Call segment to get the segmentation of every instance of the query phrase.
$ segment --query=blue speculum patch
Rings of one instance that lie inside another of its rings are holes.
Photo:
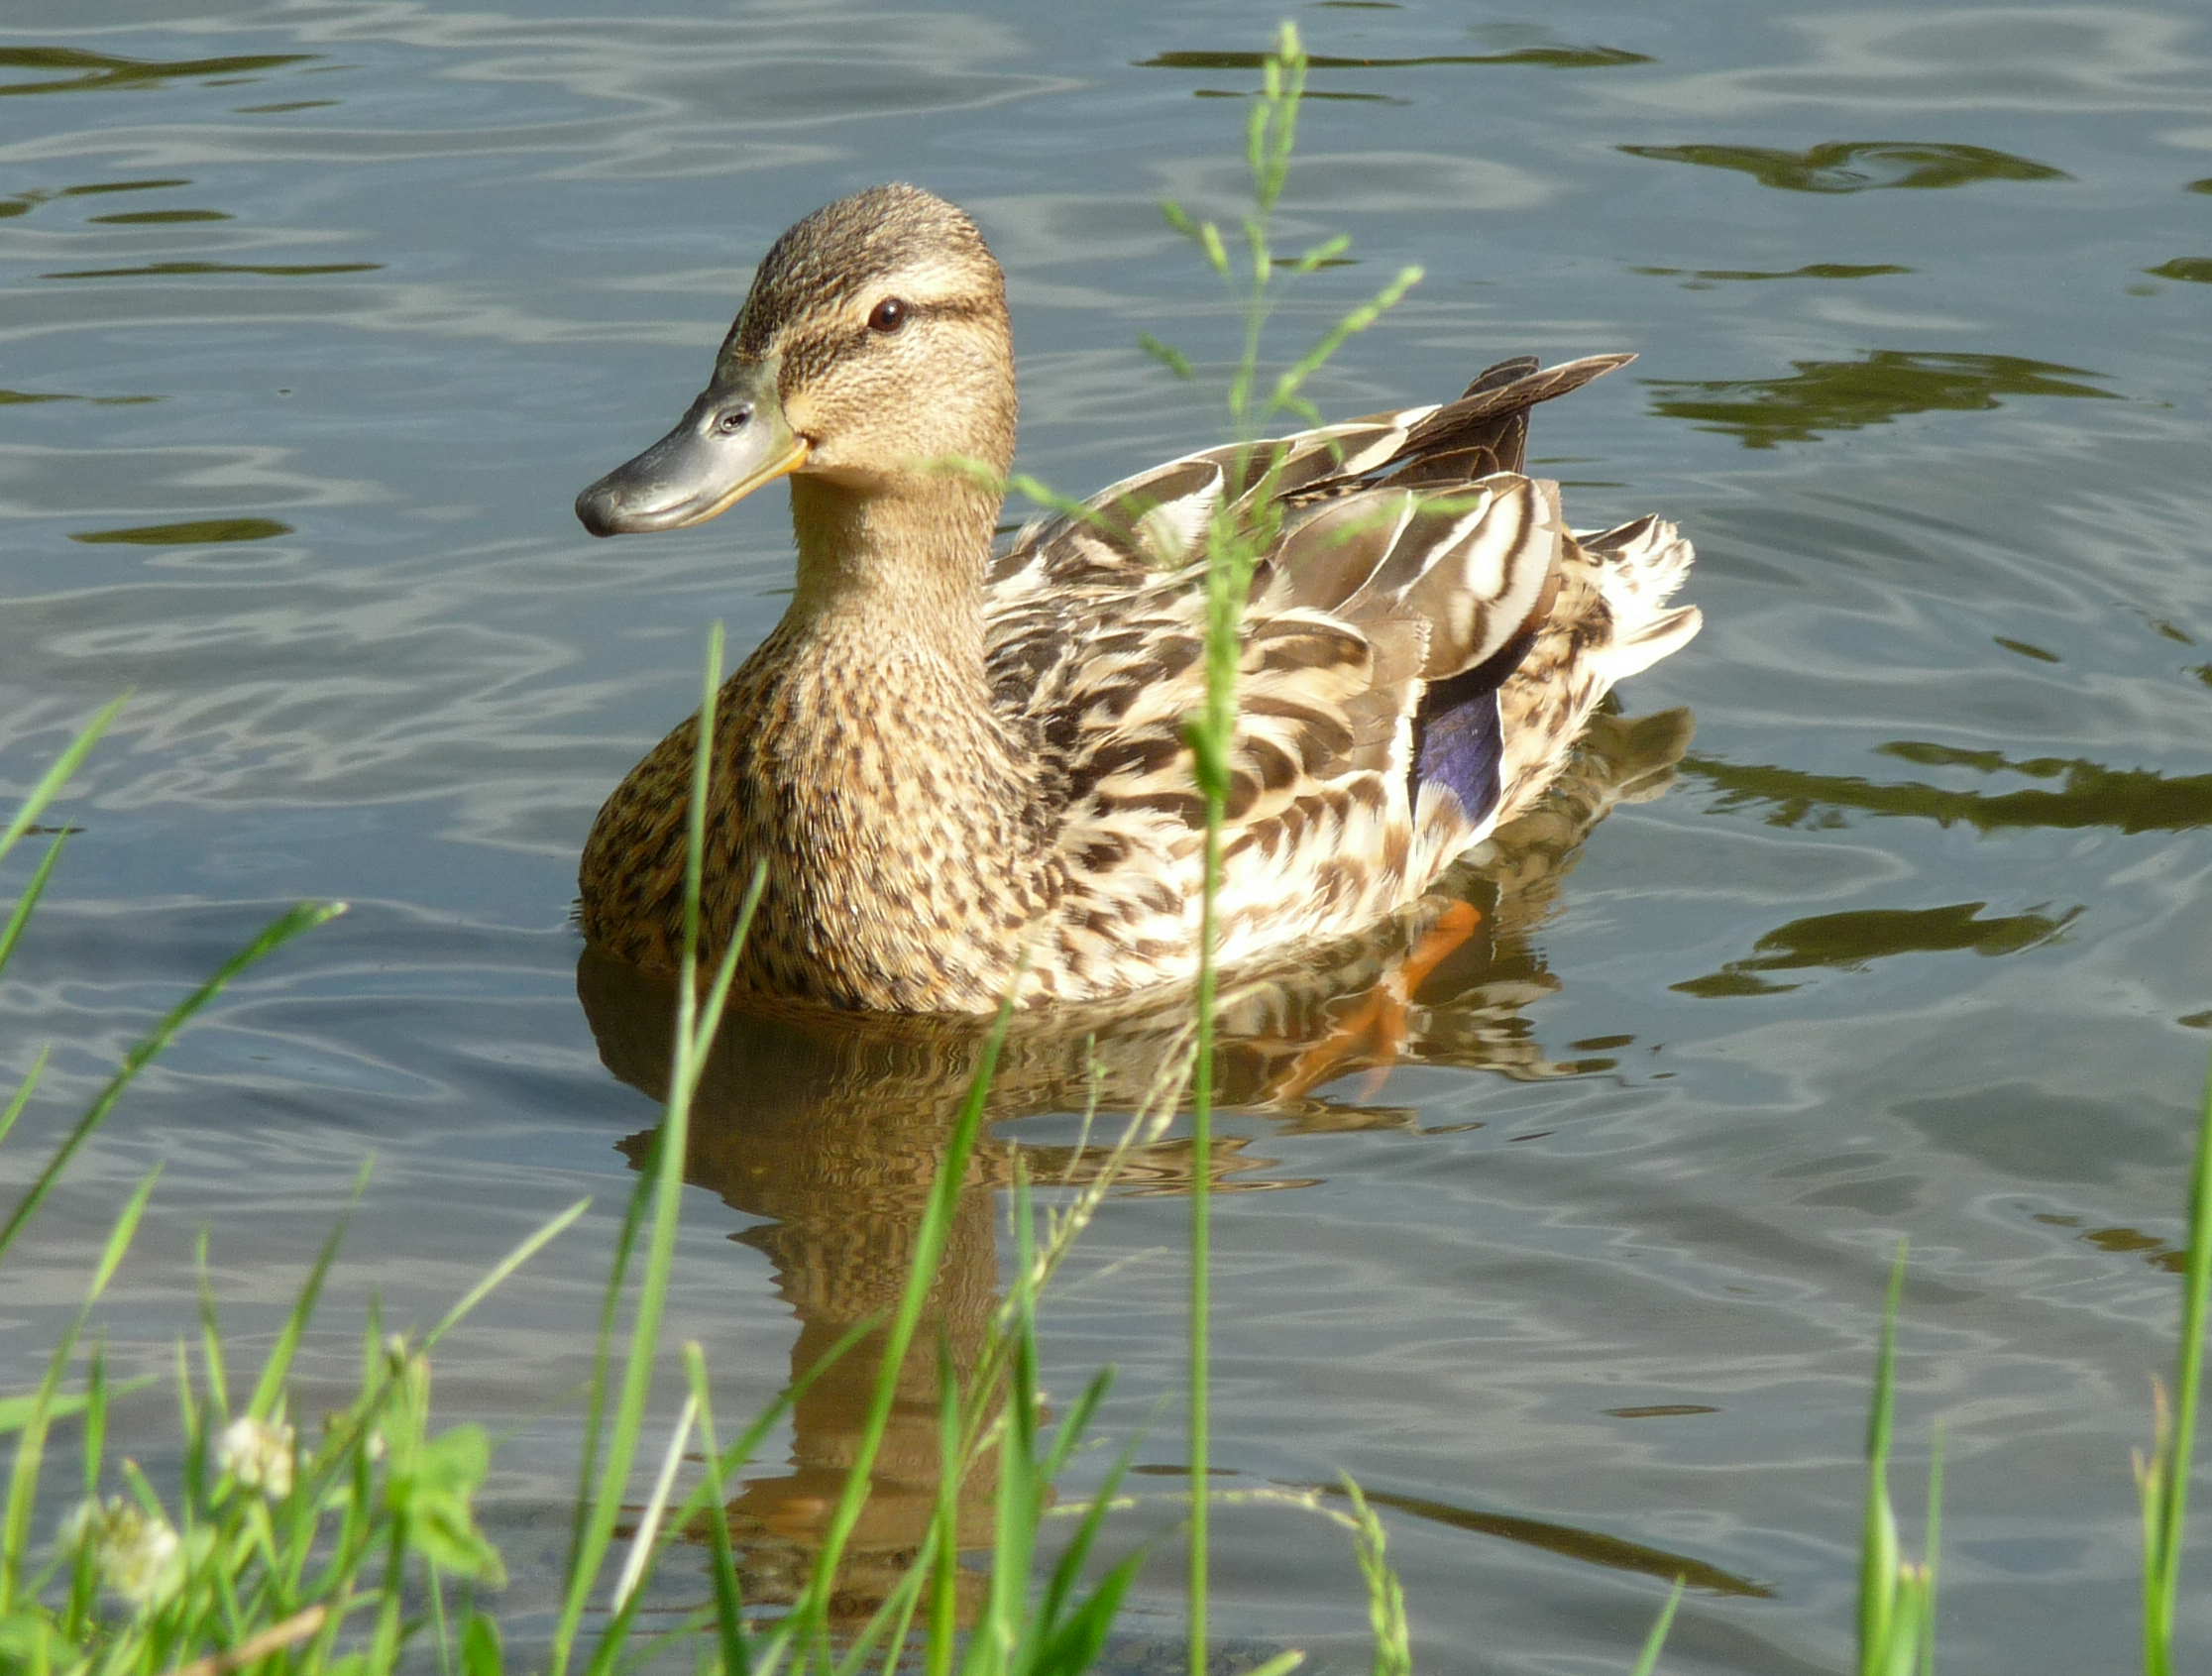
[[[1473,819],[1482,820],[1494,809],[1499,798],[1502,731],[1497,690],[1525,655],[1531,638],[1523,635],[1482,664],[1431,686],[1417,726],[1419,732],[1413,787],[1434,783],[1450,789]]]

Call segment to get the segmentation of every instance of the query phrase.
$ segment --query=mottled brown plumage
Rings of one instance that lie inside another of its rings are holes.
[[[1196,968],[1203,815],[1181,729],[1203,701],[1205,533],[1224,518],[1263,542],[1246,609],[1219,911],[1221,958],[1232,964],[1367,927],[1417,898],[1445,867],[1540,793],[1603,692],[1690,638],[1698,614],[1664,607],[1692,556],[1673,528],[1649,518],[1580,541],[1565,529],[1555,485],[1521,476],[1527,410],[1627,359],[1493,367],[1458,399],[1171,461],[1028,531],[994,561],[990,539],[1014,440],[1015,393],[1002,275],[970,221],[929,193],[894,185],[838,201],[798,224],[771,249],[701,398],[670,437],[580,496],[579,514],[602,534],[700,522],[770,478],[790,472],[799,562],[791,608],[719,697],[706,864],[708,952],[725,942],[756,863],[767,863],[766,890],[739,967],[746,988],[859,1009],[977,1012],[1000,1001],[1092,1000],[1190,977]],[[603,809],[582,859],[583,925],[594,946],[644,968],[675,963],[695,718],[647,754]]]

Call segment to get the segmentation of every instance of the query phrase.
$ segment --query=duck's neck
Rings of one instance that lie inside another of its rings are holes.
[[[993,503],[966,489],[934,498],[852,495],[801,480],[793,486],[799,550],[798,588],[782,622],[731,680],[722,725],[736,812],[719,877],[749,879],[756,859],[770,864],[746,952],[757,981],[856,1007],[988,1009],[1005,993],[1019,950],[1018,930],[1038,914],[1049,890],[1039,825],[1031,819],[1034,770],[994,704],[984,658],[983,586]]]
[[[987,491],[958,479],[941,478],[899,490],[868,492],[799,476],[792,481],[792,510],[798,550],[796,590],[785,619],[793,628],[837,638],[856,631],[935,650],[956,670],[982,676],[982,587],[999,502]]]

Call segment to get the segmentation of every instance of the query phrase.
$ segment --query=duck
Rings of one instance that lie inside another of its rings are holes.
[[[771,245],[698,396],[668,435],[580,493],[575,512],[595,536],[665,531],[704,523],[776,479],[788,479],[797,572],[785,614],[718,692],[710,743],[699,951],[711,961],[731,944],[757,871],[759,894],[734,964],[740,992],[864,1012],[968,1014],[1106,1000],[1193,982],[1201,969],[1209,823],[1186,729],[1206,705],[1209,549],[1231,528],[1249,553],[1210,933],[1220,970],[1368,932],[1414,905],[1446,870],[1542,796],[1609,688],[1684,646],[1701,627],[1697,608],[1670,604],[1694,557],[1676,526],[1650,515],[1592,534],[1569,531],[1557,484],[1525,472],[1528,411],[1633,359],[1600,354],[1551,367],[1523,356],[1489,367],[1455,398],[1183,455],[1036,520],[993,551],[1016,441],[1017,393],[1005,275],[971,217],[924,188],[888,183],[816,209]],[[639,970],[674,971],[682,958],[688,814],[701,719],[695,713],[639,760],[599,812],[580,859],[580,924],[589,949]]]

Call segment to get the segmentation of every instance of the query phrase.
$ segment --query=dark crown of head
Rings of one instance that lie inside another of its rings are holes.
[[[776,326],[804,309],[842,306],[859,294],[881,286],[891,276],[933,257],[977,262],[980,278],[997,272],[979,231],[963,210],[912,184],[894,183],[872,187],[821,207],[785,231],[762,261],[743,310],[724,347],[744,356],[763,352]]]

